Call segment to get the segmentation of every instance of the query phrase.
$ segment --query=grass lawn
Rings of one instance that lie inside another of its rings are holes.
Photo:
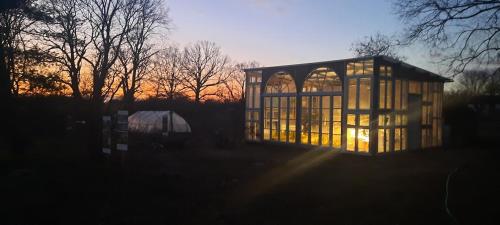
[[[399,153],[370,157],[336,153],[331,151],[299,149],[290,147],[262,145],[244,145],[233,149],[189,148],[181,150],[152,150],[144,149],[129,152],[123,161],[111,160],[100,162],[91,161],[82,155],[73,154],[71,149],[59,146],[23,156],[1,156],[0,179],[1,224],[203,224],[442,224],[453,224],[444,207],[446,176],[455,168],[462,167],[452,178],[450,184],[450,208],[460,224],[500,224],[499,164],[500,154],[495,150],[472,149],[448,151],[439,150]]]

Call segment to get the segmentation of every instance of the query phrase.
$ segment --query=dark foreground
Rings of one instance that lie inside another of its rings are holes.
[[[499,164],[500,155],[497,150],[487,150],[477,149],[446,151],[409,152],[375,157],[364,157],[317,150],[311,151],[283,147],[259,145],[244,145],[233,149],[216,149],[188,148],[181,150],[145,150],[129,152],[120,169],[120,161],[92,161],[61,146],[46,151],[17,156],[1,153],[0,158],[0,203],[1,211],[0,224],[169,224],[394,224],[453,224],[444,207],[446,177],[454,168],[461,167],[450,182],[450,208],[460,224],[500,224]]]

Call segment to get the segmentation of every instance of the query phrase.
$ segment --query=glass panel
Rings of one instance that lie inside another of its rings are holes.
[[[319,143],[319,137],[320,117],[320,97],[318,96],[312,96],[311,115],[311,144],[316,145],[320,144]]]
[[[259,84],[255,86],[254,107],[255,108],[260,108],[260,96],[261,98],[260,91],[260,84]]]
[[[392,109],[392,92],[393,94],[392,85],[392,80],[388,80],[387,83],[387,96],[386,101],[387,109]]]
[[[347,66],[347,70],[346,72],[347,76],[350,76],[354,74],[354,63],[348,63]]]
[[[358,131],[358,152],[368,152],[369,150],[369,129],[363,129],[359,128]]]
[[[425,125],[427,120],[426,119],[427,112],[427,108],[426,106],[422,106],[421,117],[421,124],[424,125]]]
[[[322,120],[323,122],[327,122],[330,121],[330,109],[328,108],[323,108],[322,111]]]
[[[404,80],[402,82],[402,109],[405,110],[407,109],[408,101],[408,81]]]
[[[310,127],[310,123],[309,102],[309,96],[304,96],[306,97],[302,97],[302,104],[301,123],[301,143],[304,144],[308,144],[309,142],[308,140]]]
[[[334,98],[334,108],[342,108],[342,100],[341,96],[336,96],[332,97]]]
[[[386,146],[385,144],[386,148],[386,152],[389,152],[390,151],[390,147],[392,142],[391,135],[391,129],[385,129],[385,136],[386,140],[385,140],[386,142]]]
[[[348,81],[349,85],[348,94],[348,108],[351,109],[356,109],[356,91],[357,79],[349,79]]]
[[[266,85],[266,93],[296,93],[296,88],[295,83],[292,76],[290,74],[283,72],[278,72],[271,76],[268,81]]]
[[[368,61],[364,61],[364,75],[372,75],[373,73],[373,60],[366,60]]]
[[[361,114],[359,115],[360,117],[360,122],[359,126],[369,126],[370,124],[369,114]]]
[[[333,112],[333,121],[341,121],[341,109],[334,109]]]
[[[386,67],[382,65],[382,66],[379,67],[379,72],[380,76],[386,76],[387,75],[386,68]]]
[[[354,68],[354,75],[363,75],[363,62],[355,62],[354,65],[355,63]]]
[[[409,86],[409,93],[414,94],[421,94],[421,83],[418,81],[410,81]]]
[[[328,108],[329,110],[330,106],[330,96],[322,96],[322,108]]]
[[[379,107],[380,109],[384,109],[386,108],[385,106],[386,88],[386,81],[381,79],[380,81],[379,88]]]
[[[356,129],[354,128],[347,128],[347,150],[350,151],[354,151],[355,147],[355,142],[356,140],[355,135]]]
[[[288,133],[287,129],[287,125],[288,107],[288,101],[287,97],[281,97],[280,104],[280,127],[279,131],[280,135],[280,141],[282,142],[286,142],[287,140],[287,133]]]
[[[247,122],[245,128],[245,134],[246,139],[251,140],[259,140],[260,136],[260,132],[258,128],[259,115],[259,111],[254,109],[260,109],[260,83],[256,79],[260,79],[261,73],[259,72],[249,72],[245,75],[247,75],[247,81],[245,91],[246,111],[245,115],[245,119]]]
[[[378,151],[376,152],[381,153],[383,153],[385,150],[384,146],[385,142],[385,136],[384,129],[378,129]]]
[[[329,146],[330,144],[330,96],[322,96],[322,131],[321,144],[324,146]]]
[[[319,133],[315,132],[311,132],[311,144],[314,145],[318,145],[319,143]]]
[[[395,151],[397,151],[401,150],[401,130],[400,128],[396,128],[395,131],[394,143],[394,147]]]
[[[332,136],[332,140],[333,142],[332,147],[337,148],[341,148],[341,135],[334,135]]]
[[[359,81],[360,81],[359,92],[359,108],[362,109],[370,109],[370,105],[371,87],[371,82],[370,78],[360,78]]]
[[[425,101],[429,101],[428,85],[430,83],[426,82],[423,82],[422,85],[422,101],[427,102]]]
[[[322,133],[321,140],[321,145],[324,146],[330,146],[330,143],[329,138],[330,138],[328,133]]]
[[[389,120],[389,116],[387,115],[381,114],[383,115],[379,115],[379,126],[383,127],[385,126],[389,126],[390,122]]]
[[[402,146],[401,148],[402,150],[406,150],[407,146],[407,130],[406,128],[402,128],[401,133],[401,142]]]
[[[340,79],[335,72],[327,68],[319,68],[310,73],[303,86],[303,92],[338,92],[342,91],[342,85]]]
[[[396,80],[395,87],[395,109],[401,109],[401,80]]]
[[[263,139],[266,140],[270,140],[270,130],[268,129],[264,129],[263,134],[264,135]],[[267,121],[264,123],[269,123],[269,121]]]
[[[278,141],[279,139],[279,97],[272,97],[271,100],[272,104],[271,121],[271,140]]]
[[[392,76],[392,67],[391,66],[387,66],[386,71],[387,69],[387,76]]]
[[[246,102],[247,104],[246,103],[247,108],[253,108],[252,99],[253,101],[253,85],[248,85],[246,94],[247,94],[246,98]]]
[[[333,134],[340,135],[341,133],[341,122],[333,122]]]
[[[289,117],[290,119],[294,119],[295,121],[296,117],[296,99],[295,97],[291,97],[289,98],[290,104],[289,112],[290,111]]]
[[[270,138],[270,133],[271,125],[270,121],[271,117],[271,107],[270,109],[271,98],[269,97],[265,97],[264,100],[264,122],[263,139],[265,140],[269,140]]]
[[[395,124],[396,126],[400,126],[401,124],[402,119],[400,118],[402,117],[401,114],[396,114],[395,120]]]
[[[287,142],[291,143],[295,143],[296,141],[296,135],[295,131],[293,132],[290,131],[289,134],[289,141]],[[290,122],[292,122],[291,120]],[[294,120],[293,122],[295,122]]]
[[[294,97],[290,97],[289,100],[289,122],[288,138],[288,142],[291,143],[295,143],[296,139],[296,98]]]
[[[347,120],[347,124],[350,125],[356,125],[356,115],[354,114],[348,114]]]

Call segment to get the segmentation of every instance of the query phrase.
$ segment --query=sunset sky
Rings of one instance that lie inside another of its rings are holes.
[[[233,59],[239,61],[255,60],[266,66],[311,62],[339,59],[353,57],[349,49],[353,41],[361,39],[365,36],[379,32],[390,35],[402,31],[403,25],[397,17],[391,11],[391,0],[370,0],[360,1],[338,0],[193,0],[168,0],[168,4],[173,25],[169,38],[171,42],[182,45],[199,40],[207,40],[215,42],[222,47],[223,51]],[[429,63],[427,51],[417,47],[413,47],[402,51],[409,63],[439,73],[439,68]]]

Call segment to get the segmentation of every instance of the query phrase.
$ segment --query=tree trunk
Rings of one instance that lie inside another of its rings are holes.
[[[126,106],[126,109],[130,111],[131,110],[132,110],[135,99],[133,92],[129,91],[128,93],[127,91],[127,95],[126,93],[123,98],[124,98],[123,100]]]
[[[79,87],[79,83],[75,80],[77,79],[73,78],[75,76],[70,76],[72,77],[71,79],[71,83],[72,95],[75,99],[80,100],[82,99],[82,97]]]
[[[195,93],[195,103],[199,103],[200,101],[200,93],[201,92],[197,91]]]
[[[1,45],[0,48],[0,97],[2,101],[1,102],[5,101],[10,97],[12,93],[10,87],[10,82],[11,84],[10,77],[9,72],[8,72],[6,63],[5,58],[5,54],[4,49]]]
[[[0,107],[5,115],[0,117],[0,122],[2,125],[0,129],[0,146],[4,146],[6,151],[12,151],[12,143],[15,135],[12,129],[16,127],[13,123],[15,114],[12,106],[16,105],[12,103],[12,93],[10,87],[10,76],[6,65],[4,48],[0,45]]]
[[[88,134],[87,138],[88,140],[88,154],[91,159],[98,159],[102,157],[102,120],[104,104],[103,100],[99,91],[94,91],[94,95],[90,101],[90,105],[89,110],[87,122],[88,122]]]
[[[72,95],[74,99],[81,100],[82,98],[81,91],[80,93],[79,88],[72,88]]]

